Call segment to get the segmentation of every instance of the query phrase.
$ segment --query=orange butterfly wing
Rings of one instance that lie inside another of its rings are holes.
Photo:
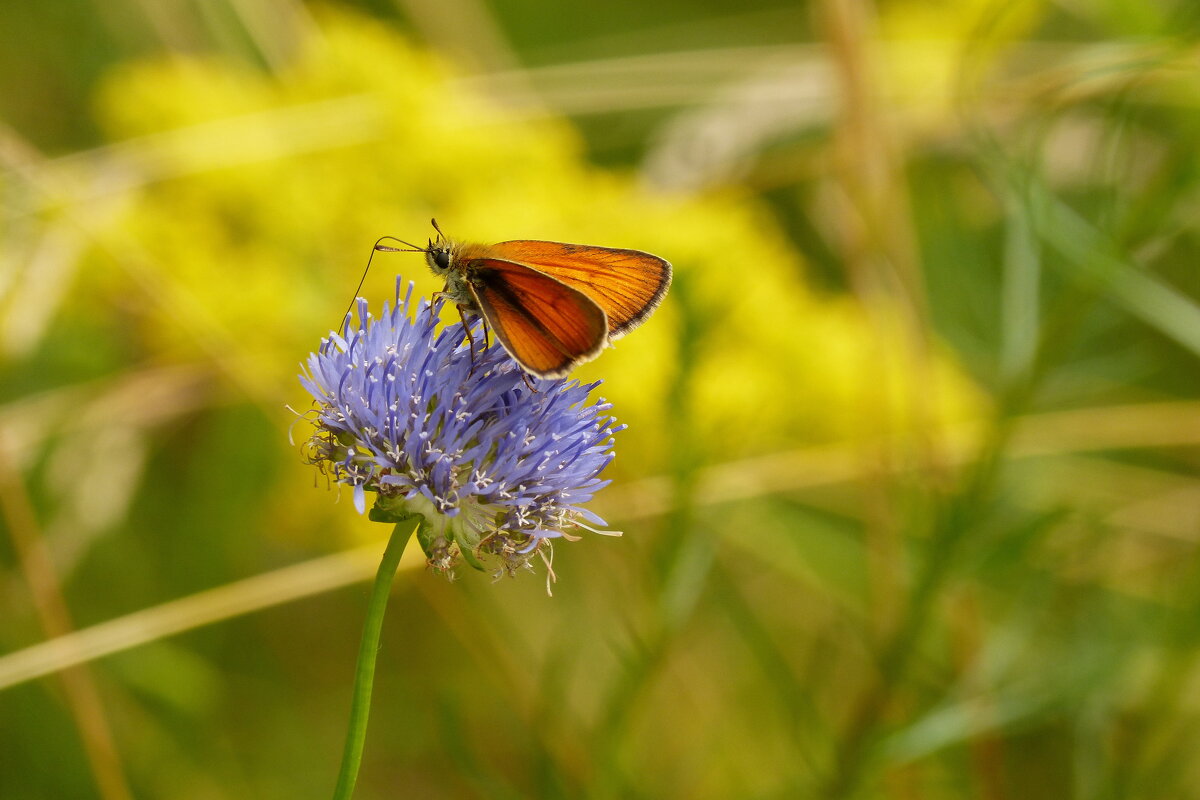
[[[580,291],[602,308],[608,317],[609,338],[617,338],[641,324],[660,303],[671,282],[671,265],[666,260],[641,251],[533,240],[513,240],[488,246],[488,252],[498,258],[526,265]]]
[[[467,263],[467,282],[482,314],[506,350],[526,371],[543,378],[563,377],[578,363],[595,358],[606,345],[608,324],[604,311],[583,292],[527,266],[499,259],[475,258]]]

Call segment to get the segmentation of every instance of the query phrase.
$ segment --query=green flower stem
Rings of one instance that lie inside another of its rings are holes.
[[[369,712],[376,658],[379,648],[381,628],[393,579],[406,546],[416,528],[410,521],[395,524],[384,552],[371,592],[356,668],[350,719],[340,772],[334,794],[334,800],[351,800],[362,758]]]

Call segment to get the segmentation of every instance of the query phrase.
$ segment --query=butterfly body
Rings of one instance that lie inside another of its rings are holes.
[[[460,313],[472,312],[480,316],[520,367],[539,378],[563,377],[578,364],[596,358],[611,339],[618,338],[641,324],[661,301],[671,282],[671,265],[663,259],[641,251],[535,240],[512,240],[489,245],[449,241],[438,231],[438,239],[422,249],[431,270],[446,281],[441,293],[458,305]]]

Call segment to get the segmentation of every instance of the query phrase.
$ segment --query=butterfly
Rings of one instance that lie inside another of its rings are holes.
[[[506,351],[527,373],[540,378],[562,378],[579,364],[596,358],[608,343],[641,325],[663,300],[671,282],[672,270],[669,261],[642,251],[534,240],[511,240],[488,245],[449,240],[435,221],[431,221],[438,236],[422,248],[389,236],[409,249],[376,244],[375,250],[394,252],[423,252],[432,271],[446,282],[440,294],[456,304],[467,330],[467,312],[483,318],[485,343],[489,327]]]

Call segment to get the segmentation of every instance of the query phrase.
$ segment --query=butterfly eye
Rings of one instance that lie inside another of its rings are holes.
[[[450,264],[450,252],[446,249],[430,250],[430,255],[434,267],[442,271],[448,271]]]

